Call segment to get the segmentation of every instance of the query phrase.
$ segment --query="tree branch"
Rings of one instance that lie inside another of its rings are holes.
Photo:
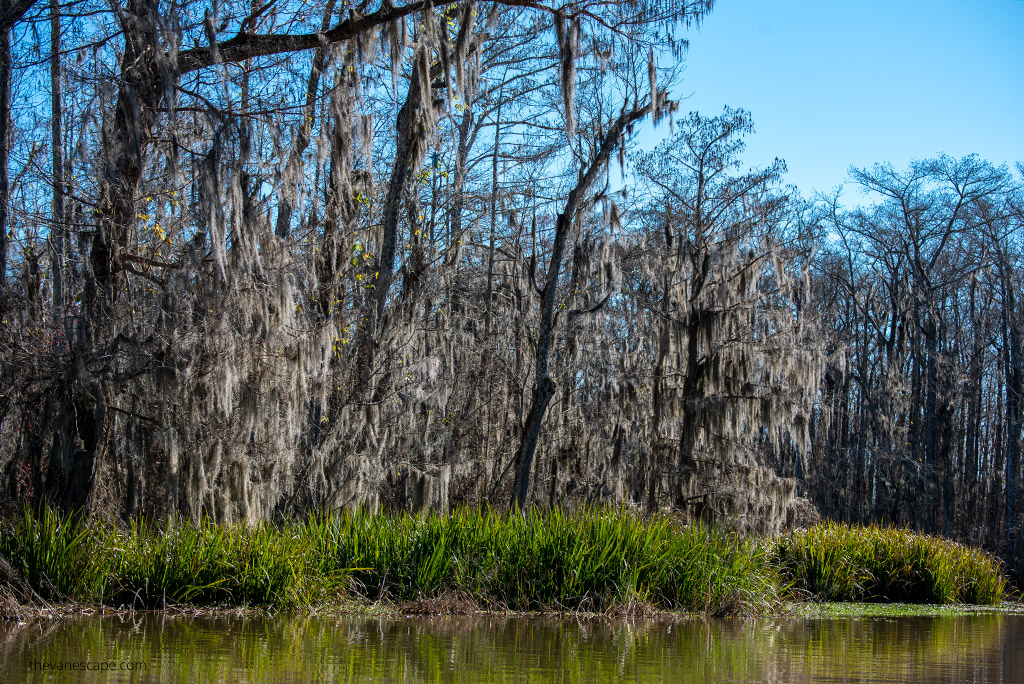
[[[28,11],[34,5],[36,0],[20,0],[4,10],[0,15],[0,31],[5,32],[10,30]]]
[[[256,57],[312,49],[321,44],[321,40],[334,43],[349,39],[369,30],[423,10],[455,4],[459,0],[417,0],[407,5],[396,8],[388,2],[376,11],[364,16],[354,13],[334,27],[323,33],[312,33],[296,35],[275,35],[240,33],[226,41],[218,43],[214,51],[207,45],[179,52],[178,63],[178,74],[184,74],[213,65],[215,53],[221,62],[237,62]]]

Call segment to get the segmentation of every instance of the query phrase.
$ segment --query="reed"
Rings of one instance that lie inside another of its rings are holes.
[[[314,515],[284,524],[224,525],[176,520],[160,528],[138,519],[124,529],[45,511],[21,516],[0,526],[0,556],[44,599],[99,603],[113,607],[160,608],[168,605],[314,607],[336,604],[339,599],[394,602],[445,611],[446,601],[488,609],[625,612],[665,610],[711,615],[763,613],[780,607],[782,595],[830,601],[881,601],[923,603],[998,603],[1008,588],[999,563],[987,554],[948,541],[894,529],[823,524],[763,544],[702,523],[682,526],[668,517],[641,518],[623,509],[588,508],[575,511],[533,509],[524,514],[503,514],[484,509],[418,517],[402,514],[357,512]]]
[[[161,530],[140,520],[123,529],[62,518],[51,512],[23,517],[0,532],[0,549],[35,588],[50,589],[51,596],[115,606],[154,608],[170,605],[313,606],[345,597],[373,601],[409,602],[458,595],[482,609],[607,611],[633,608],[679,610],[715,615],[767,611],[778,604],[776,576],[760,547],[731,533],[699,525],[682,527],[664,518],[643,519],[622,510],[592,508],[569,513],[557,509],[504,515],[487,510],[459,510],[441,517],[359,512],[313,516],[281,525],[223,525],[177,521]]]
[[[573,513],[534,509],[523,515],[502,515],[484,510],[460,510],[449,515],[418,518],[402,515],[346,514],[309,524],[316,529],[323,567],[349,574],[352,593],[371,599],[407,600],[453,592],[467,594],[484,607],[530,610],[558,608],[603,611],[615,606],[639,605],[712,614],[768,609],[776,599],[773,572],[756,546],[735,535],[699,525],[680,528],[665,519],[643,520],[621,510],[586,509]]]
[[[184,603],[198,605],[225,604],[259,606],[300,604],[306,596],[305,549],[302,538],[289,528],[278,529],[264,523],[249,527],[242,525],[223,526],[206,521],[195,524],[178,522],[164,531],[152,529],[143,521],[134,521],[126,534],[110,534],[107,548],[112,554],[110,575],[103,601],[112,605],[125,605],[151,608]]]
[[[1001,563],[991,555],[946,539],[880,526],[855,526],[828,522],[781,536],[773,546],[770,556],[794,594],[827,601],[997,604],[1004,598],[1008,584]]]
[[[86,522],[78,515],[63,517],[48,508],[36,514],[25,508],[21,515],[0,525],[0,557],[6,558],[12,569],[22,577],[41,598],[48,600],[78,600],[102,595],[108,575],[105,550],[106,531],[99,524]]]

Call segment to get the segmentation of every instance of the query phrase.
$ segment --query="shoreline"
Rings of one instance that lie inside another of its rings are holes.
[[[275,526],[263,522],[253,526],[176,522],[163,528],[135,520],[127,530],[47,511],[0,523],[0,616],[140,613],[144,610],[170,614],[238,611],[450,615],[473,614],[533,614],[687,618],[696,617],[889,614],[910,608],[867,609],[850,606],[926,606],[930,615],[946,606],[999,606],[1019,600],[996,557],[954,542],[897,529],[824,523],[771,538],[745,538],[728,530],[661,517],[642,518],[621,509],[594,509],[569,512],[557,509],[508,515],[485,510],[462,510],[444,515],[423,517],[386,513],[321,514]]]
[[[297,619],[324,617],[376,618],[394,620],[415,618],[497,618],[599,620],[701,621],[717,619],[740,620],[810,620],[936,617],[966,617],[991,614],[1024,615],[1024,601],[1011,600],[995,605],[791,601],[772,612],[742,613],[725,617],[682,611],[674,611],[645,607],[630,611],[611,610],[603,612],[558,609],[525,611],[490,609],[465,605],[454,609],[425,605],[426,601],[364,603],[356,600],[346,600],[331,605],[278,608],[262,606],[170,606],[160,609],[114,608],[87,604],[59,603],[46,606],[18,605],[18,614],[0,613],[0,625],[7,623],[48,622],[89,618],[118,619],[152,616],[167,619],[234,619],[275,618],[285,616]]]

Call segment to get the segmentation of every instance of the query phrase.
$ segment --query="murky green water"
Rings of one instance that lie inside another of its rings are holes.
[[[637,621],[597,619],[470,617],[383,619],[360,617],[187,618],[150,615],[135,619],[97,618],[17,625],[0,623],[0,682],[459,682],[678,682],[1024,682],[1024,615],[981,614],[963,617]],[[52,670],[77,666],[86,670]]]

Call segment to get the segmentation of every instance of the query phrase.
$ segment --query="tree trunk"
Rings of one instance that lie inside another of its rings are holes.
[[[6,284],[8,251],[8,235],[11,228],[9,224],[9,203],[10,197],[9,164],[11,132],[11,85],[12,73],[10,27],[0,25],[0,285]],[[7,2],[0,0],[0,11],[7,12]]]
[[[129,0],[127,10],[122,16],[122,29],[124,33],[124,53],[121,59],[121,80],[113,121],[104,126],[108,131],[104,152],[101,196],[98,211],[99,220],[90,255],[93,276],[99,288],[98,298],[99,310],[92,315],[99,322],[106,320],[105,309],[124,292],[124,271],[121,252],[126,248],[131,229],[136,221],[136,201],[156,108],[166,90],[156,59],[160,44],[156,28],[159,14],[158,0]]]
[[[549,371],[550,352],[556,327],[556,298],[562,261],[568,236],[584,195],[607,163],[611,153],[618,145],[626,128],[648,114],[652,108],[652,104],[622,112],[603,138],[596,154],[574,188],[569,192],[565,206],[556,219],[555,236],[544,287],[541,292],[541,313],[538,340],[534,358],[535,368],[535,385],[521,443],[517,455],[516,477],[513,489],[512,506],[524,511],[528,501],[533,461],[547,406],[556,390]]]
[[[1023,411],[1022,398],[1024,394],[1024,341],[1022,333],[1024,326],[1015,293],[1014,273],[1008,267],[1004,272],[1004,298],[1003,307],[1005,376],[1006,390],[1006,423],[1005,504],[1005,541],[1004,560],[1012,574],[1016,569],[1016,538],[1017,496],[1019,457],[1022,438]]]
[[[324,44],[319,44],[314,52],[310,74],[308,78],[301,121],[292,144],[283,174],[282,190],[280,196],[280,203],[276,222],[275,233],[278,237],[287,238],[290,234],[290,226],[298,195],[298,180],[302,165],[302,157],[309,145],[317,93],[322,72],[326,64],[327,56]],[[337,0],[328,0],[324,10],[321,26],[321,32],[328,30],[335,5]]]
[[[397,253],[399,215],[404,198],[408,191],[409,180],[414,171],[411,167],[417,155],[413,153],[426,132],[416,126],[417,114],[422,99],[421,88],[431,89],[430,83],[422,83],[424,69],[414,65],[406,98],[396,118],[396,148],[385,201],[382,223],[382,242],[378,265],[378,279],[376,286],[375,324],[379,324],[383,317],[388,291],[392,281]],[[418,52],[414,63],[427,58],[422,52]],[[371,333],[375,326],[370,325]]]
[[[498,173],[498,164],[501,124],[501,113],[504,97],[504,86],[500,89],[496,116],[494,142],[492,154],[492,174],[490,212],[490,227],[488,249],[485,313],[485,347],[489,349],[492,313],[493,285],[496,217],[497,209]]]
[[[58,329],[62,328],[64,306],[65,252],[66,219],[64,199],[66,193],[64,174],[62,116],[63,116],[61,81],[61,25],[60,10],[57,0],[50,0],[50,46],[51,106],[51,138],[53,189],[51,235],[50,243],[51,254],[52,301],[54,319]]]

